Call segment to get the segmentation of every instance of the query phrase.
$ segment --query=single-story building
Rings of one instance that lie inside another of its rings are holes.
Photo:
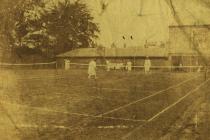
[[[126,64],[129,61],[131,61],[133,65],[142,66],[143,66],[145,58],[148,56],[151,60],[153,65],[160,66],[170,65],[168,59],[168,52],[167,48],[160,47],[154,48],[156,47],[147,47],[144,46],[140,47],[120,48],[83,48],[77,49],[58,55],[57,56],[57,64],[58,68],[64,68],[64,60],[66,59],[70,60],[70,63],[87,64],[89,63],[91,59],[95,59],[97,60],[97,64],[101,65],[106,64],[106,60],[107,60],[112,63],[122,63]],[[74,65],[77,66],[81,67],[84,65]]]

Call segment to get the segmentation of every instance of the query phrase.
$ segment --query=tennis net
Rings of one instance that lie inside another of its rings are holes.
[[[54,62],[44,63],[0,63],[0,68],[3,69],[54,69],[58,66],[57,65],[55,61]]]

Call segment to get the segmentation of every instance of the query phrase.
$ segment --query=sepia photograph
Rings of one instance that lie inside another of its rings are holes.
[[[210,140],[210,6],[210,0],[0,0],[0,140]]]

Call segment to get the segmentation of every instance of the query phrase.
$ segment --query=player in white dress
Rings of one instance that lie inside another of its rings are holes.
[[[151,62],[148,56],[147,57],[145,60],[144,65],[145,74],[148,74],[150,72]]]
[[[65,64],[65,70],[69,70],[70,68],[70,60],[68,59],[66,59],[64,60]]]
[[[128,61],[127,64],[127,70],[129,73],[132,69],[132,62]]]
[[[88,78],[91,79],[89,78],[94,77],[96,79],[97,78],[96,75],[96,61],[95,60],[91,60],[89,63],[88,70]]]

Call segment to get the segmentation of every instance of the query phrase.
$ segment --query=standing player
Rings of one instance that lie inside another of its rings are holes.
[[[200,65],[199,64],[197,71],[197,72],[201,72],[201,70],[202,66]]]
[[[106,61],[107,71],[110,71],[110,63],[107,59]]]
[[[129,61],[127,63],[127,70],[129,73],[132,69],[132,63],[133,62]]]
[[[147,56],[145,60],[144,65],[145,74],[148,74],[150,72],[151,62],[148,56]]]
[[[65,65],[65,70],[69,70],[70,68],[70,60],[69,59],[65,59],[64,61]]]
[[[89,63],[88,70],[88,76],[89,80],[93,75],[94,79],[98,78],[96,76],[96,61],[95,60],[91,60]]]

